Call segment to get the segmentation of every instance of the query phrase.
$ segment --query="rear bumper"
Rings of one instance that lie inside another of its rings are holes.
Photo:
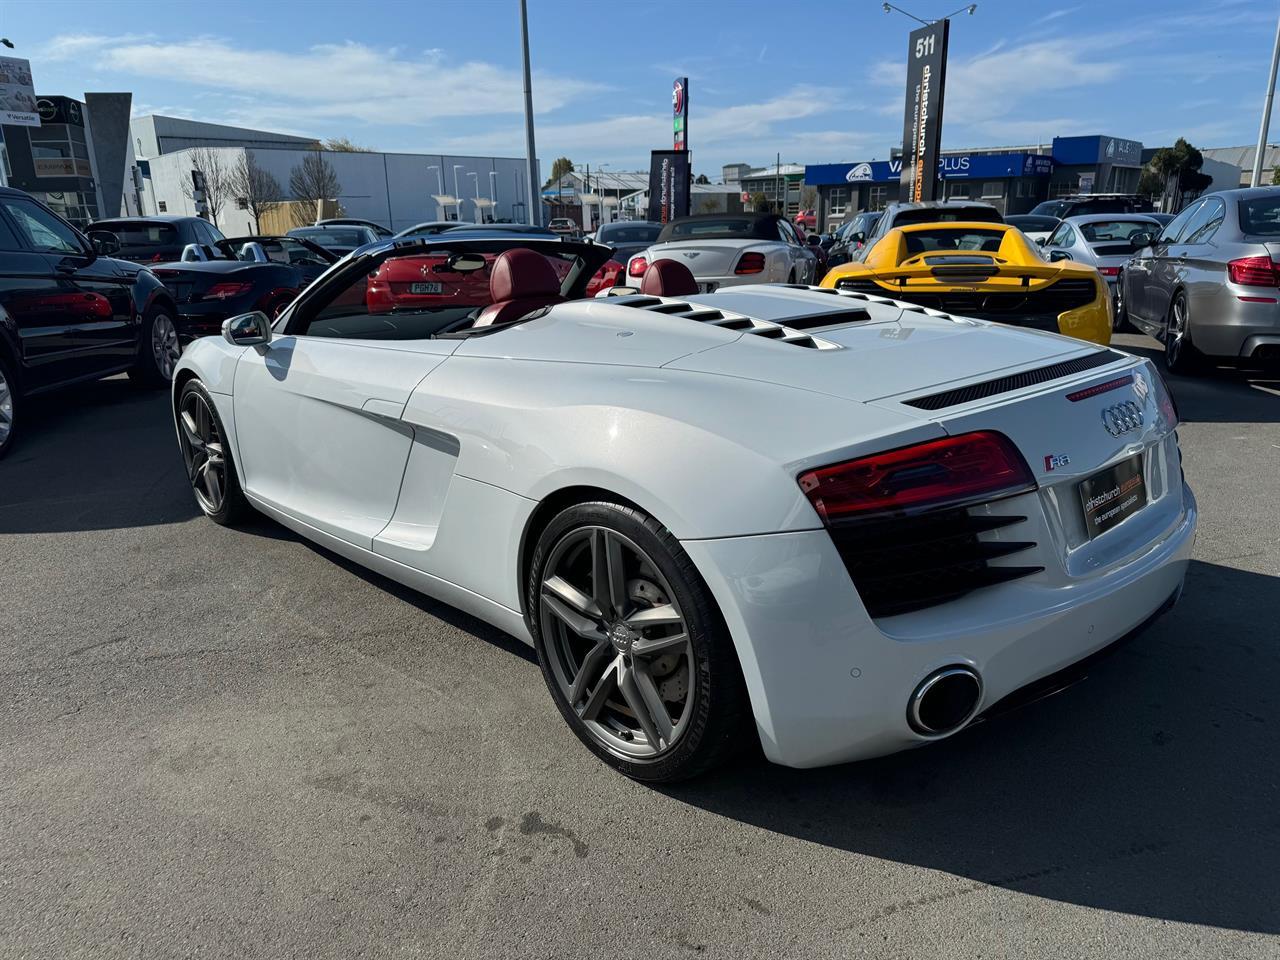
[[[1197,512],[1193,494],[1183,487],[1183,509],[1176,523],[1127,562],[1096,575],[1079,577],[1067,586],[1040,590],[1034,603],[1002,604],[1001,587],[989,588],[983,608],[988,619],[938,617],[929,632],[894,637],[868,616],[826,530],[717,540],[689,541],[684,544],[718,601],[736,645],[765,753],[773,762],[796,767],[811,767],[883,755],[932,741],[910,729],[906,715],[907,701],[920,680],[941,667],[963,663],[982,676],[981,714],[1031,684],[1071,667],[1143,625],[1180,591],[1195,535]]]
[[[1212,298],[1198,300],[1193,296],[1191,304],[1191,338],[1198,350],[1211,356],[1251,358],[1260,347],[1273,346],[1280,342],[1280,305],[1275,302],[1253,302],[1241,300],[1240,296],[1272,296],[1276,291],[1226,285]]]

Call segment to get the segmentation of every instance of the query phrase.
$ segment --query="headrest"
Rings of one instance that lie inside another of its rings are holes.
[[[656,260],[649,265],[642,278],[640,292],[646,295],[672,297],[689,296],[698,293],[698,286],[693,274],[684,264],[670,259]]]
[[[492,268],[489,286],[491,301],[497,303],[526,298],[556,296],[560,293],[561,281],[554,268],[546,257],[530,249],[517,248],[504,252],[496,258]]]

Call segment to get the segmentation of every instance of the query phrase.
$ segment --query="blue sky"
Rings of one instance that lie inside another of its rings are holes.
[[[0,6],[0,29],[32,63],[38,93],[78,95],[87,90],[132,90],[136,114],[153,112],[324,137],[342,136],[386,150],[523,156],[518,0],[279,0],[188,2],[152,0],[5,0]],[[546,167],[558,155],[616,170],[647,168],[648,150],[670,146],[670,80],[681,73],[691,76],[690,140],[695,170],[717,177],[722,163],[822,162],[884,158],[901,131],[908,19],[883,12],[879,1],[646,0],[642,3],[529,0],[538,152]],[[1245,0],[1146,3],[980,0],[976,14],[953,20],[944,125],[945,147],[1026,144],[1070,134],[1103,133],[1161,146],[1182,135],[1201,147],[1253,143],[1280,3]],[[960,1],[902,0],[897,4],[923,17],[944,16]]]

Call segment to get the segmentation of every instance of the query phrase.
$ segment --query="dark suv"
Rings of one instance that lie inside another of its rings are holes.
[[[97,234],[108,234],[120,247],[111,254],[117,258],[140,263],[156,263],[180,260],[184,249],[191,244],[199,246],[209,258],[215,257],[216,245],[225,238],[217,227],[198,217],[173,215],[166,216],[130,217],[111,220],[96,221],[88,226],[86,232],[91,240],[98,240]]]
[[[1129,213],[1140,213],[1152,210],[1152,204],[1148,199],[1135,195],[1113,194],[1089,194],[1070,196],[1041,202],[1031,210],[1029,214],[1055,217],[1062,219],[1073,216],[1096,214]]]
[[[997,208],[989,204],[963,200],[947,200],[915,203],[906,202],[889,204],[859,247],[850,251],[850,260],[861,262],[875,243],[891,229],[912,224],[954,222],[1003,223],[1003,217]]]
[[[156,277],[139,265],[102,255],[86,236],[45,206],[17,189],[0,188],[0,458],[12,447],[21,422],[23,404],[27,397],[74,383],[126,372],[143,384],[160,386],[168,383],[179,356],[173,299]]]

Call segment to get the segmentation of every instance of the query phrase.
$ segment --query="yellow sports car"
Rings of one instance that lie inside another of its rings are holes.
[[[1110,296],[1105,282],[1093,267],[1070,261],[1046,262],[1019,229],[1002,223],[951,222],[909,225],[889,230],[867,253],[863,261],[841,265],[828,271],[821,286],[879,295],[965,316],[1058,333],[1105,345],[1110,343],[1112,328]]]

